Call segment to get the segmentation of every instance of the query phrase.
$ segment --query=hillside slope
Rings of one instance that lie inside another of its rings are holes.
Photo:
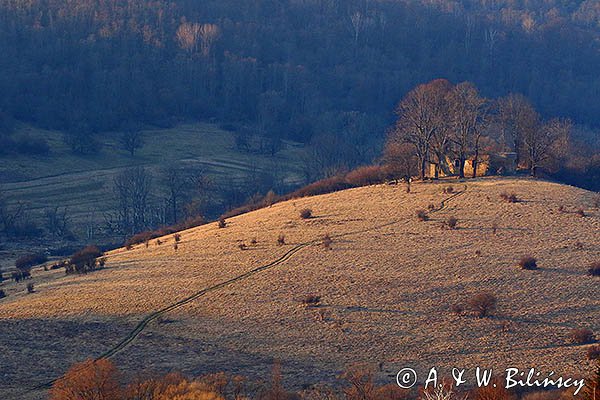
[[[586,373],[585,346],[572,345],[568,337],[573,329],[587,327],[600,334],[600,280],[587,276],[587,266],[600,258],[600,210],[594,207],[594,193],[567,186],[541,181],[490,178],[459,183],[453,181],[413,184],[409,194],[403,186],[379,185],[289,201],[228,220],[225,230],[211,224],[183,232],[177,250],[171,236],[130,250],[120,249],[108,254],[108,268],[88,275],[64,277],[62,271],[34,272],[37,293],[26,295],[22,286],[4,283],[9,297],[0,301],[0,351],[6,355],[0,376],[0,391],[13,394],[61,374],[72,362],[104,354],[128,336],[145,315],[156,317],[113,358],[126,371],[181,371],[192,374],[221,370],[265,378],[275,357],[282,361],[284,373],[294,386],[332,380],[351,363],[381,365],[380,379],[390,383],[398,370],[408,365],[421,371],[434,365],[448,372],[453,367],[533,367],[566,375]],[[482,291],[493,293],[499,301],[492,319],[452,314],[449,308]],[[231,283],[202,294],[188,303],[159,315],[150,314],[200,291],[231,279]],[[516,266],[519,257],[530,254],[538,259],[539,271],[525,271]],[[428,222],[419,222],[414,212],[431,204],[436,208]],[[310,294],[321,296],[322,306],[306,309],[300,300]],[[458,230],[445,229],[442,224],[450,215],[458,218]],[[519,203],[502,202],[501,192],[516,193]],[[314,218],[302,220],[298,211],[307,207],[313,210]],[[330,251],[320,243],[325,233],[334,239]],[[277,246],[278,235],[285,235],[285,245]],[[453,194],[442,193],[448,185],[453,185]],[[584,208],[585,218],[574,212]],[[255,274],[247,272],[266,266]]]

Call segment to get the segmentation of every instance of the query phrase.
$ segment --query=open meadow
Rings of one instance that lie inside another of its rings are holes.
[[[107,354],[127,373],[177,370],[192,375],[216,371],[243,374],[254,378],[267,376],[275,358],[281,360],[285,382],[295,388],[318,382],[333,382],[346,367],[360,362],[375,366],[379,382],[392,383],[398,370],[409,365],[421,373],[434,365],[448,372],[452,367],[476,368],[533,367],[575,377],[589,372],[591,364],[586,357],[587,346],[571,341],[572,330],[585,328],[600,333],[600,278],[588,275],[587,268],[600,259],[600,213],[593,192],[550,182],[517,178],[485,178],[465,181],[450,180],[412,184],[408,194],[404,184],[371,186],[287,201],[227,220],[224,229],[214,223],[182,232],[176,247],[173,235],[128,249],[120,248],[107,254],[106,268],[86,275],[65,276],[63,270],[32,270],[35,293],[27,294],[24,283],[5,282],[2,286],[8,296],[0,301],[0,351],[3,355],[0,379],[0,391],[8,398],[41,398],[43,390],[22,392],[61,375],[74,362]],[[488,317],[480,318],[471,312],[471,298],[485,292],[497,300]],[[538,269],[526,270],[517,265],[523,256],[535,257]],[[309,218],[299,217],[304,208],[313,211]],[[502,198],[504,194],[515,194],[515,203]],[[416,210],[424,210],[426,218],[418,219]]]

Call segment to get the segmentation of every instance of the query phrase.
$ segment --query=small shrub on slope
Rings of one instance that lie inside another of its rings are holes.
[[[488,317],[495,311],[496,307],[497,301],[495,296],[489,293],[478,293],[468,300],[468,306],[469,310],[473,312],[480,318]]]

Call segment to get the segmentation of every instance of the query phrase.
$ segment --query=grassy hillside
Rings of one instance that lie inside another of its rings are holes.
[[[185,231],[176,250],[172,236],[127,250],[119,248],[108,255],[107,269],[83,276],[66,276],[60,271],[33,271],[36,293],[26,294],[24,284],[3,283],[8,298],[0,300],[0,351],[5,355],[0,390],[10,395],[62,374],[72,362],[108,353],[127,371],[164,371],[176,369],[191,374],[220,370],[265,377],[274,358],[281,359],[285,375],[293,386],[332,380],[349,364],[363,362],[382,367],[378,378],[390,383],[398,370],[409,365],[421,371],[434,365],[447,371],[453,367],[532,367],[569,376],[587,373],[586,346],[573,344],[568,337],[575,328],[588,328],[600,334],[600,279],[587,276],[587,266],[600,259],[600,211],[594,205],[594,193],[544,181],[492,178],[463,182],[416,183],[408,194],[403,186],[379,185],[289,201],[228,220],[227,228],[219,229],[216,223]],[[497,297],[497,309],[490,318],[480,318],[466,312],[461,315],[449,311],[455,304],[465,304],[473,295],[486,291]],[[517,267],[518,259],[527,254],[537,258],[539,270],[529,271]],[[308,295],[321,295],[321,306],[305,307],[301,302]],[[432,206],[428,221],[419,221],[414,211]],[[520,202],[511,203],[501,200],[501,193],[515,193]],[[457,229],[447,229],[443,224],[451,215],[458,219]],[[303,208],[312,208],[314,218],[302,219],[298,215]],[[334,240],[329,250],[321,242],[326,233]],[[278,236],[285,235],[285,245],[277,245]],[[131,334],[141,321],[143,329]],[[453,193],[443,193],[452,184]]]
[[[171,129],[158,129],[144,131],[143,139],[145,144],[132,158],[119,144],[119,133],[101,135],[102,149],[97,155],[74,155],[65,144],[61,132],[41,130],[22,125],[15,135],[43,138],[50,145],[50,153],[45,156],[17,155],[0,156],[0,187],[9,204],[23,202],[32,218],[41,218],[45,210],[56,206],[67,207],[74,233],[82,240],[99,240],[95,238],[87,239],[87,226],[100,227],[104,221],[103,214],[114,209],[115,197],[112,189],[114,176],[127,167],[142,166],[151,169],[155,185],[161,185],[159,171],[171,163],[177,162],[200,166],[206,169],[212,185],[210,195],[217,198],[221,185],[230,186],[247,178],[249,174],[268,172],[289,185],[301,182],[300,160],[303,148],[288,142],[275,157],[254,153],[238,151],[234,144],[233,134],[210,124],[197,123],[177,126]],[[3,256],[5,264],[12,262],[11,251]]]

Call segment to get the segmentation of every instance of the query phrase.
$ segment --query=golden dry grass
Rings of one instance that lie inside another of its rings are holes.
[[[120,249],[108,254],[108,268],[85,276],[68,276],[40,271],[33,274],[37,292],[28,296],[22,287],[11,288],[9,297],[0,301],[0,323],[6,333],[0,337],[0,351],[7,355],[9,373],[0,378],[0,387],[9,388],[63,373],[70,362],[103,353],[117,343],[143,316],[210,286],[232,278],[274,260],[300,243],[315,241],[279,265],[201,297],[149,324],[138,338],[114,358],[126,371],[178,369],[193,375],[216,369],[264,377],[274,357],[281,359],[294,384],[332,379],[348,365],[359,361],[382,365],[381,379],[388,380],[403,366],[452,368],[457,367],[533,367],[565,374],[586,374],[585,346],[572,345],[568,338],[573,328],[587,327],[600,335],[600,280],[586,276],[586,267],[600,258],[600,210],[592,208],[592,193],[568,186],[534,180],[489,178],[452,184],[458,194],[426,222],[419,222],[414,212],[450,197],[441,191],[449,182],[414,184],[408,195],[402,186],[380,185],[290,201],[228,220],[227,228],[219,229],[216,223],[182,232],[177,252],[173,247],[173,236],[128,250]],[[481,291],[493,292],[499,302],[494,318],[482,319],[451,314],[449,308]],[[35,330],[36,349],[47,338],[53,345],[16,362],[19,352],[12,345],[23,329]],[[523,255],[536,256],[540,270],[524,271],[515,265]],[[321,306],[308,308],[300,302],[308,294],[321,295]],[[56,334],[68,324],[81,324],[77,334],[67,337]],[[514,192],[523,201],[512,204],[501,201],[501,192]],[[450,231],[442,225],[451,216],[458,218],[458,228]],[[334,240],[329,251],[318,242],[326,233]],[[303,221],[298,212],[309,207],[315,217]],[[277,236],[285,234],[286,246],[277,246]],[[587,216],[582,218],[573,211],[583,207]],[[558,212],[559,204],[574,212]],[[240,250],[239,243],[246,243],[248,250]]]

